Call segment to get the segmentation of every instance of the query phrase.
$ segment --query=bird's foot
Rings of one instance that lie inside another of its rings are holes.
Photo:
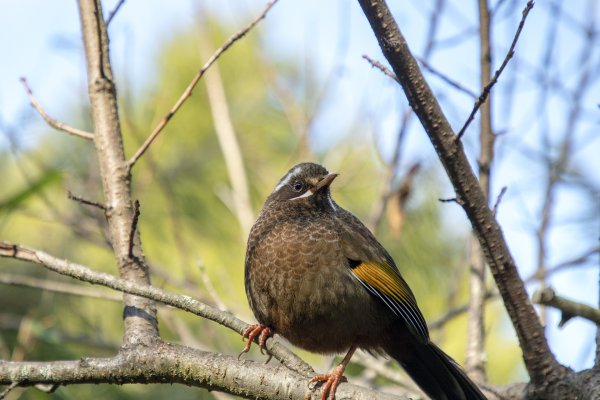
[[[261,354],[265,354],[264,352],[265,348],[266,340],[273,335],[272,330],[268,327],[262,324],[252,324],[247,327],[242,334],[242,340],[246,338],[248,339],[248,341],[242,352],[238,355],[238,359],[245,353],[249,351],[254,340],[258,335],[259,339],[259,347]]]
[[[324,375],[317,375],[312,378],[309,382],[309,386],[313,386],[315,384],[319,382],[325,382],[322,388],[321,400],[333,400],[335,397],[335,393],[338,386],[341,382],[346,382],[347,380],[343,375],[346,365],[340,364],[328,374]]]

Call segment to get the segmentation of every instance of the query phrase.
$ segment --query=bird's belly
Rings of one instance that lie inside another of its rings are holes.
[[[380,308],[364,288],[352,277],[349,269],[345,266],[330,267],[308,268],[294,275],[281,274],[273,280],[269,291],[272,297],[272,307],[266,311],[275,331],[295,345],[306,350],[322,353],[342,353],[355,343],[361,347],[372,347],[369,343],[376,342],[382,325]]]

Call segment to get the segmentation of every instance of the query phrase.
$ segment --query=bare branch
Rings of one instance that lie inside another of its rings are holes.
[[[396,178],[401,160],[401,155],[402,145],[408,129],[410,119],[413,113],[409,106],[403,112],[401,125],[398,132],[394,149],[394,153],[391,162],[386,167],[386,177],[380,193],[378,201],[374,203],[369,217],[367,222],[367,226],[371,231],[375,232],[381,221],[385,212],[389,199],[393,192],[394,182]],[[383,163],[383,157],[381,157],[382,161]]]
[[[225,92],[218,65],[215,65],[206,76],[205,81],[209,104],[213,118],[213,122],[221,150],[223,154],[231,187],[231,195],[234,210],[241,229],[241,243],[245,243],[254,221],[254,215],[251,204],[249,190],[244,163],[240,146],[230,114]],[[208,47],[202,39],[203,47]]]
[[[421,391],[411,379],[407,379],[406,375],[402,374],[399,370],[390,368],[380,359],[362,352],[357,352],[353,357],[353,361],[358,363],[369,369],[374,371],[379,375],[388,379],[399,385],[412,391],[420,393]]]
[[[0,362],[0,384],[12,384],[16,382],[18,386],[30,386],[38,383],[62,385],[90,383],[159,383],[170,382],[205,388],[209,390],[217,390],[248,398],[263,399],[314,400],[320,398],[320,390],[311,391],[308,387],[306,376],[290,370],[281,365],[269,366],[259,362],[245,361],[240,363],[235,357],[201,351],[156,340],[152,346],[139,346],[123,350],[114,358],[86,358],[70,361],[17,362]],[[378,393],[374,391],[346,383],[342,383],[337,390],[337,397],[364,400],[407,400],[408,396],[403,395],[397,396]]]
[[[16,382],[13,382],[6,388],[1,392],[0,393],[0,400],[3,399],[5,399],[8,394],[17,387],[19,386],[19,383],[15,381]]]
[[[497,197],[492,210],[495,218],[496,215],[498,210],[498,209],[503,197],[505,194],[507,190],[507,186],[503,186],[500,191],[500,192]]]
[[[34,288],[57,293],[87,297],[113,301],[122,301],[122,297],[115,293],[97,289],[54,280],[42,279],[30,276],[26,276],[2,273],[0,273],[0,283],[8,285],[13,285]]]
[[[109,57],[109,41],[100,0],[78,0],[81,28],[87,66],[88,91],[95,131],[94,141],[99,163],[106,206],[109,210],[106,214],[112,247],[121,278],[141,286],[150,284],[148,269],[145,264],[139,232],[134,235],[134,247],[131,251],[130,233],[134,217],[134,208],[131,193],[131,181],[124,151],[117,102],[116,89]],[[125,294],[124,299],[124,344],[137,344],[152,340],[158,336],[158,330],[155,303],[145,298]]]
[[[527,284],[528,283],[534,280],[538,280],[545,279],[552,274],[574,266],[577,266],[583,264],[591,257],[596,254],[600,254],[600,247],[597,246],[587,251],[583,254],[579,256],[569,259],[549,268],[544,267],[541,271],[539,269],[526,279]]]
[[[486,382],[485,330],[484,326],[486,286],[486,270],[485,259],[475,234],[473,233],[470,238],[471,246],[471,264],[469,280],[469,305],[467,313],[467,344],[465,364],[465,370],[478,381]],[[491,98],[482,105],[480,128],[480,151],[478,163],[479,169],[479,182],[486,202],[489,206],[491,174],[491,166],[494,156],[494,146],[495,138],[492,128]],[[491,35],[491,18],[487,0],[478,0],[480,51],[480,84],[482,88],[490,83],[492,60]]]
[[[125,0],[119,0],[118,2],[113,9],[109,14],[106,20],[106,26],[108,26],[111,22],[122,6],[125,2]]]
[[[55,272],[86,282],[111,288],[128,294],[140,296],[172,306],[218,323],[231,329],[241,334],[246,329],[248,325],[231,314],[217,309],[200,302],[188,296],[173,294],[148,285],[142,286],[130,281],[118,278],[109,274],[94,271],[85,266],[56,258],[46,253],[7,242],[0,242],[0,257],[6,257],[31,262],[45,267]],[[312,372],[311,367],[276,341],[269,339],[267,343],[267,348],[272,355],[291,369],[308,374]]]
[[[481,106],[486,100],[492,88],[497,82],[500,76],[508,63],[513,56],[517,42],[525,23],[527,17],[534,4],[534,0],[529,0],[523,12],[522,17],[508,52],[503,61],[499,69],[495,73],[490,82],[484,87],[482,92],[476,101],[472,111],[465,123],[458,133],[456,140],[458,141],[461,139],[470,123],[473,121],[475,115]]]
[[[202,260],[198,258],[197,263],[201,279],[210,297],[216,305],[220,310],[227,311],[228,309],[227,305],[222,301],[217,292],[209,276],[205,265]]]
[[[168,113],[159,123],[154,129],[146,140],[128,161],[128,168],[131,169],[142,155],[146,152],[149,147],[158,136],[170,120],[184,103],[191,95],[193,90],[205,73],[216,60],[237,41],[243,37],[263,19],[271,8],[276,4],[278,0],[273,0],[266,4],[264,9],[250,24],[240,31],[233,35],[222,44],[215,52],[198,72],[194,77],[186,89]]]
[[[443,315],[437,319],[432,321],[428,323],[428,327],[430,330],[439,329],[452,319],[468,311],[469,304],[467,303],[460,306],[455,307],[449,310]],[[486,292],[485,297],[486,301],[497,298],[499,294],[496,292]]]
[[[555,292],[551,287],[536,291],[532,296],[532,301],[537,304],[553,307],[561,311],[562,315],[558,326],[561,327],[573,317],[581,317],[589,320],[600,326],[600,310],[587,305],[570,300],[555,294]]]
[[[55,119],[48,115],[38,102],[34,96],[30,87],[25,77],[21,77],[20,80],[24,87],[28,95],[31,104],[38,112],[47,123],[49,125],[54,128],[65,132],[75,136],[90,140],[94,140],[94,135],[89,132],[72,127]]]
[[[86,205],[98,208],[103,211],[106,212],[108,208],[104,205],[98,202],[86,199],[75,195],[71,193],[73,192],[68,191],[68,197],[69,199],[80,203]]]
[[[453,87],[459,91],[464,93],[474,98],[478,96],[473,91],[467,88],[458,82],[449,77],[431,66],[426,60],[421,58],[417,58],[417,61],[427,70],[431,73],[439,78],[452,87]]]
[[[520,278],[514,261],[498,224],[494,218],[462,147],[462,143],[453,133],[452,129],[439,104],[425,80],[408,46],[384,0],[358,0],[373,30],[383,52],[399,80],[411,106],[420,120],[443,164],[467,215],[478,238],[520,342],[523,353],[524,362],[533,384],[547,388],[556,384],[569,372],[558,363],[549,348],[541,325]]]
[[[379,62],[371,58],[367,55],[366,54],[362,56],[362,57],[369,62],[372,66],[373,67],[377,68],[383,72],[386,75],[391,78],[395,81],[399,83],[398,79],[389,69]]]

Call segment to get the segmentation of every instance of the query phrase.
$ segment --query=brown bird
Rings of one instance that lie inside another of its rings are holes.
[[[260,214],[249,235],[245,264],[245,287],[250,306],[259,324],[251,326],[243,333],[249,340],[244,352],[248,351],[253,340],[258,336],[261,352],[268,337],[276,332],[298,347],[313,352],[327,354],[347,352],[341,364],[329,374],[315,376],[310,382],[324,382],[321,399],[333,398],[350,358],[357,348],[378,354],[385,353],[397,360],[422,390],[434,400],[466,400],[485,399],[484,395],[455,362],[430,340],[427,326],[413,294],[390,255],[358,218],[335,203],[330,194],[330,186],[337,175],[314,163],[302,163],[295,166],[281,179],[265,202]]]

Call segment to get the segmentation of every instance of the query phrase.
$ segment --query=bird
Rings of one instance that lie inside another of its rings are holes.
[[[346,354],[341,363],[328,374],[314,376],[310,381],[311,385],[322,383],[321,400],[332,399],[354,352],[359,349],[375,354],[383,354],[394,358],[420,388],[433,400],[479,400],[487,398],[455,361],[431,341],[426,323],[414,295],[391,256],[366,226],[354,215],[337,204],[331,196],[330,186],[339,174],[329,172],[324,166],[309,161],[294,166],[282,177],[266,200],[248,238],[244,272],[245,288],[249,304],[258,323],[249,325],[242,335],[249,340],[241,354],[249,351],[252,342],[257,338],[262,353],[268,338],[277,333],[299,348],[322,354]]]

